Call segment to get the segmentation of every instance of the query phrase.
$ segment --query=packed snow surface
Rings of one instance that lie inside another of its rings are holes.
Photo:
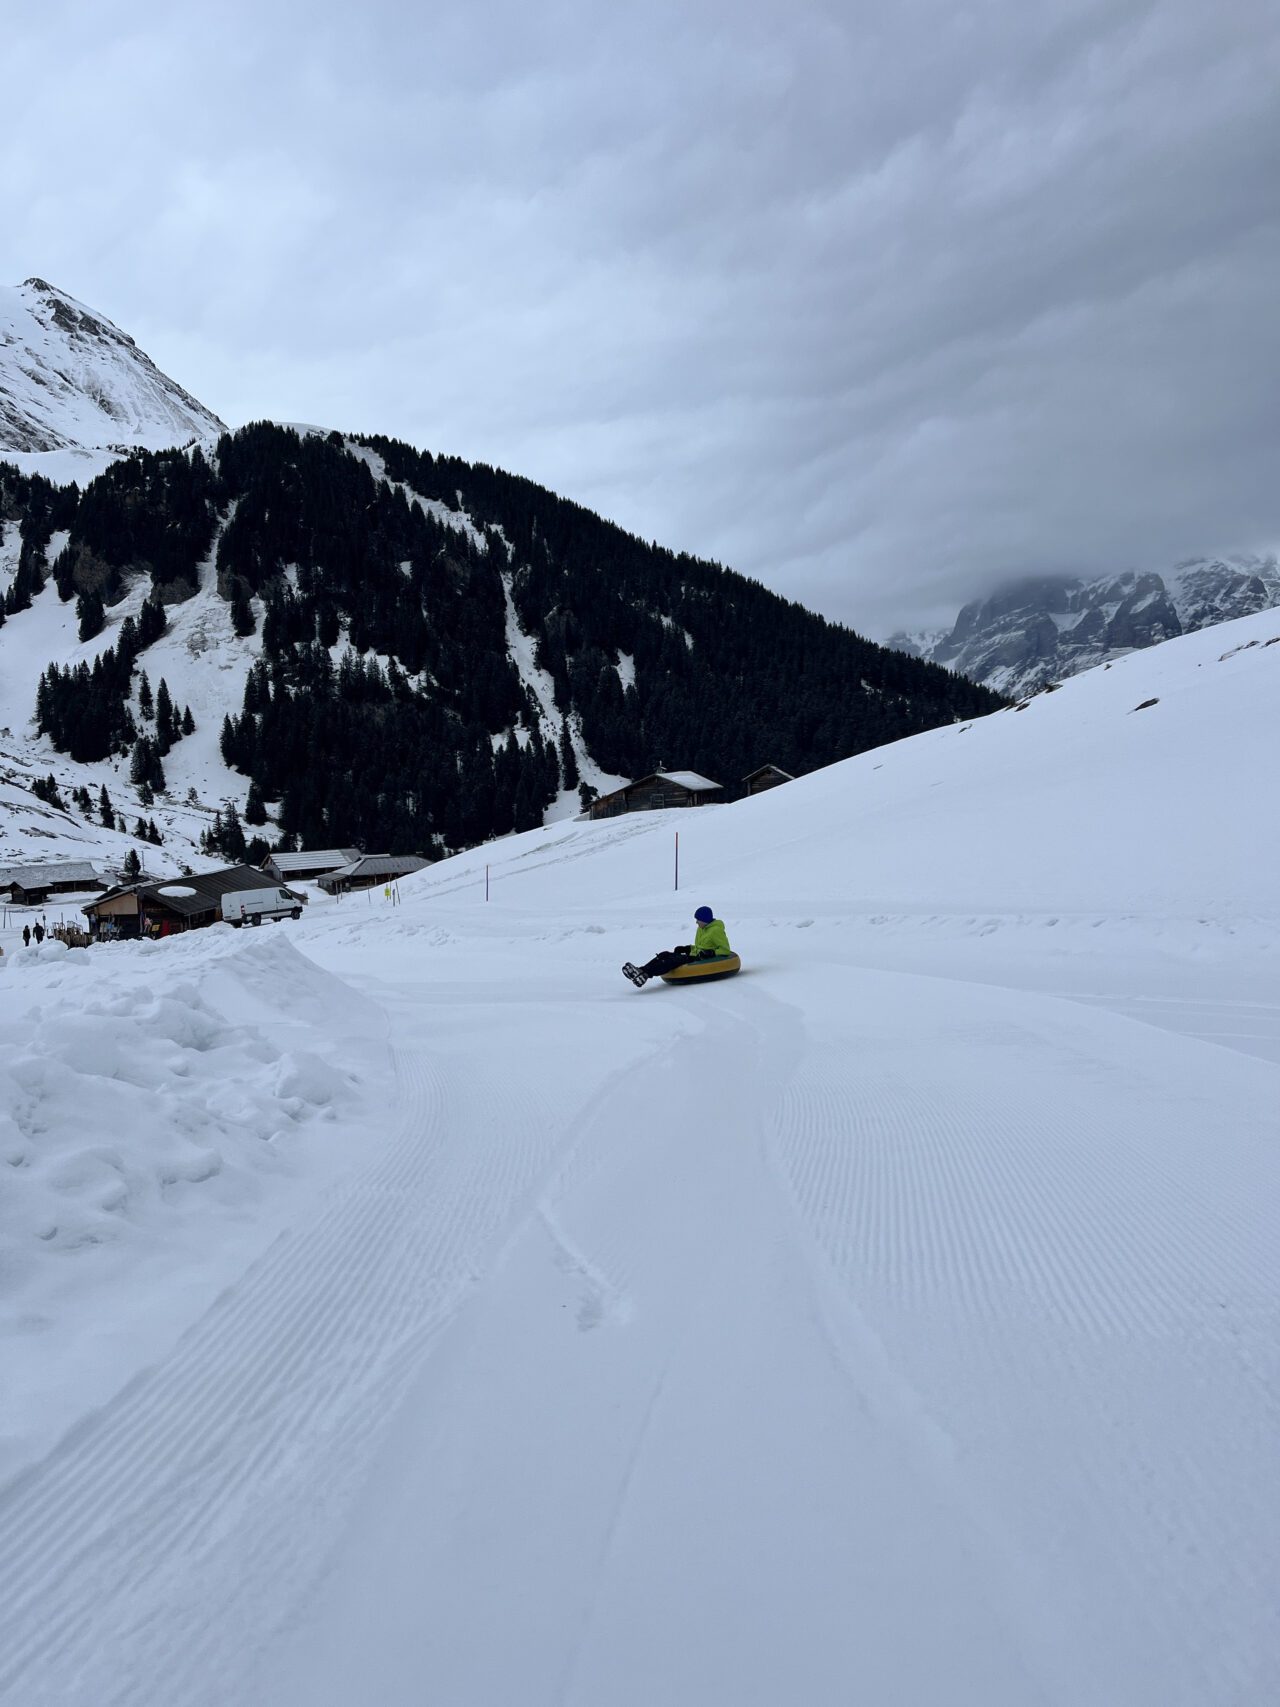
[[[1275,1473],[1280,1066],[1274,733],[1280,702],[1280,627],[1272,612],[1138,653],[1012,710],[896,744],[732,806],[549,826],[437,865],[383,893],[310,908],[303,922],[76,954],[8,953],[0,985],[5,1180],[3,1357],[10,1480],[0,1492],[0,1700],[24,1707],[408,1707],[906,1704],[925,1707],[1267,1707],[1280,1697],[1280,1486]],[[630,987],[618,966],[682,938],[703,901],[725,919],[745,973],[702,988]]]

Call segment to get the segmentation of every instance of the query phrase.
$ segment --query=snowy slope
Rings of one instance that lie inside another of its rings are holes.
[[[1280,677],[1280,613],[1265,612],[1134,654],[978,722],[954,725],[857,756],[731,808],[624,819],[594,882],[590,906],[625,907],[640,892],[656,900],[672,876],[672,828],[681,829],[683,885],[712,885],[715,904],[737,915],[745,905],[755,914],[784,897],[788,913],[990,915],[1037,913],[1211,920],[1280,912],[1270,885],[1277,808],[1267,787]],[[534,907],[558,863],[589,857],[606,825],[569,825],[459,856],[417,879],[417,887],[460,894],[486,861],[515,905]]]
[[[0,457],[61,483],[74,479],[83,485],[117,455],[132,447],[156,449],[214,439],[225,429],[219,419],[160,371],[125,332],[44,281],[33,277],[17,288],[0,288]]]
[[[18,1040],[0,1068],[31,1183],[109,1244],[17,1242],[7,1342],[21,1349],[11,1462],[42,1457],[0,1494],[0,1700],[19,1704],[556,1703],[618,1707],[908,1702],[913,1707],[1265,1707],[1280,1688],[1274,1605],[1280,1532],[1274,1452],[1280,1002],[1271,739],[1280,705],[1280,622],[1265,614],[1135,655],[1011,711],[897,744],[733,806],[533,831],[416,874],[393,903],[359,896],[247,941],[228,932],[78,960],[20,958],[0,979],[0,1031]],[[682,936],[702,899],[723,913],[747,972],[702,990],[627,986],[618,963]],[[136,1193],[137,1219],[98,1198],[102,1148],[160,1180],[180,1093],[231,1177],[229,1205],[197,1181]],[[340,1171],[315,1117],[323,1081],[274,1077],[285,1046],[346,1074],[329,1088],[349,1159]],[[111,1140],[63,1102],[66,1071],[109,1078]],[[297,1082],[282,1169],[265,1175],[247,1159]],[[96,1318],[110,1328],[114,1374],[76,1361]],[[671,892],[675,830],[681,832],[682,890]],[[165,1227],[196,1241],[190,1270]]]
[[[89,764],[73,762],[33,729],[38,681],[50,662],[75,666],[114,645],[123,619],[138,614],[149,584],[139,578],[121,601],[109,609],[104,629],[89,642],[78,641],[75,601],[62,602],[51,579],[27,609],[12,614],[0,630],[0,860],[102,857],[116,865],[135,846],[148,868],[163,874],[194,858],[215,809],[231,801],[244,808],[249,782],[224,766],[218,745],[225,712],[240,709],[248,667],[260,649],[259,636],[235,637],[228,604],[214,593],[212,559],[202,569],[200,592],[186,603],[168,608],[169,630],[140,657],[154,690],[164,678],[178,707],[190,704],[197,730],[174,746],[165,759],[166,794],[144,808],[130,782],[128,757]],[[104,783],[117,810],[132,828],[137,818],[154,819],[166,842],[162,851],[107,830],[71,810],[59,817],[29,794],[30,782],[52,774],[69,805],[72,789],[86,786],[95,802]],[[200,805],[187,803],[187,792],[194,787]],[[56,536],[48,555],[55,556],[60,544]]]

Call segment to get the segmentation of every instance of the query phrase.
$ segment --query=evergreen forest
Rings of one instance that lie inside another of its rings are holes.
[[[374,437],[357,441],[259,423],[223,437],[209,456],[196,449],[129,455],[79,493],[0,465],[0,520],[19,528],[19,556],[0,619],[24,608],[51,577],[61,600],[74,601],[81,640],[110,631],[92,666],[49,661],[33,715],[57,748],[80,760],[129,753],[133,780],[162,791],[164,754],[195,725],[147,680],[147,648],[166,630],[167,610],[210,585],[225,603],[233,632],[258,638],[239,704],[228,705],[220,736],[224,761],[250,781],[246,822],[277,821],[281,846],[346,845],[432,856],[538,823],[560,788],[581,788],[579,756],[626,778],[664,768],[696,770],[738,792],[739,779],[766,761],[797,774],[945,722],[995,710],[999,696],[939,667],[878,646],[721,566],[655,546],[521,477]],[[555,691],[552,716],[524,684],[510,640],[520,632]],[[113,622],[112,608],[143,577],[149,585],[140,615]]]

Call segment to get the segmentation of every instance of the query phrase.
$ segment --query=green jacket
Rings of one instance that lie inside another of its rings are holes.
[[[696,957],[708,951],[724,955],[732,953],[723,922],[718,919],[714,919],[707,925],[699,924],[690,951]]]

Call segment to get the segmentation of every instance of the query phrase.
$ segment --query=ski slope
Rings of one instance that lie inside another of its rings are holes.
[[[195,1274],[162,1242],[166,1189],[148,1197],[142,1230],[100,1205],[97,1244],[20,1250],[19,1319],[0,1318],[7,1344],[40,1344],[66,1380],[38,1403],[17,1395],[29,1448],[0,1493],[0,1701],[29,1707],[396,1704],[911,1703],[913,1707],[1264,1707],[1280,1694],[1280,1500],[1275,1472],[1280,1045],[1271,745],[1280,693],[1274,614],[1185,637],[992,718],[905,741],[736,806],[534,831],[419,873],[392,906],[379,894],[310,910],[302,925],[69,957],[17,956],[0,980],[0,1025],[22,1020],[21,1059],[0,1055],[0,1085],[52,1203],[67,1186],[41,1159],[70,1123],[41,1060],[103,1075],[121,1159],[139,1170],[171,1138],[156,1103],[178,1089],[225,1123],[204,1140],[253,1191],[201,1206],[202,1182],[186,1180],[169,1206],[201,1253]],[[703,899],[724,915],[747,971],[703,989],[630,988],[618,964],[678,938]],[[218,1049],[283,1165],[261,1170],[219,1094]],[[155,1003],[191,1009],[149,1080],[141,981]],[[93,1062],[75,1048],[76,979],[118,1022]],[[113,1343],[115,1372],[68,1396],[95,1315]]]

